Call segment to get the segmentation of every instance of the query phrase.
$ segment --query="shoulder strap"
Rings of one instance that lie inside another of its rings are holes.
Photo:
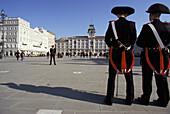
[[[148,24],[152,30],[155,36],[157,41],[161,48],[165,48],[165,47],[156,29],[153,25],[154,24]]]
[[[118,38],[115,25],[115,24],[114,20],[113,22],[111,22],[114,35],[115,35],[115,39],[117,40]]]

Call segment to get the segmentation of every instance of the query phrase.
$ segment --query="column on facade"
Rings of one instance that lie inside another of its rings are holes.
[[[81,42],[82,42],[80,38],[80,49],[79,47],[80,53],[82,52],[81,49]]]
[[[90,46],[91,39],[88,38],[88,50],[90,53],[91,49],[91,44]]]
[[[78,40],[80,39],[76,39],[76,56],[78,53]]]
[[[70,51],[70,40],[68,38],[68,54]]]
[[[72,53],[74,44],[73,43],[73,42],[74,41],[72,37],[71,44],[71,52],[69,53]]]
[[[93,51],[92,49],[94,55],[95,52],[95,46],[96,40],[97,39],[93,38]]]
[[[72,51],[71,51],[73,55],[74,47],[74,39],[72,39]]]

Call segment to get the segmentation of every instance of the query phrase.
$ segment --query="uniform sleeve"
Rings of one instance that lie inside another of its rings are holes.
[[[131,40],[132,49],[133,49],[133,45],[134,45],[137,38],[136,27],[134,21],[132,24],[132,33],[131,37],[132,35]]]
[[[138,46],[142,48],[146,47],[146,41],[147,35],[146,37],[147,33],[147,29],[145,25],[142,27],[142,29],[139,35],[136,43],[137,45]]]
[[[168,36],[167,34],[168,45],[170,42],[170,23],[166,25],[167,31]]]
[[[105,41],[108,46],[109,47],[113,46],[117,48],[119,45],[116,39],[115,38],[112,27],[111,23],[109,23],[109,25],[105,35]]]

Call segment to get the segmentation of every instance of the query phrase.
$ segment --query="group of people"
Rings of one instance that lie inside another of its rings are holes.
[[[115,79],[117,73],[121,73],[125,75],[126,83],[126,96],[125,103],[130,106],[134,100],[134,86],[132,69],[134,64],[134,55],[132,50],[136,41],[137,46],[143,48],[141,55],[142,75],[142,84],[143,94],[137,100],[143,105],[149,105],[150,98],[152,91],[152,81],[153,73],[154,71],[156,83],[158,99],[156,100],[159,105],[163,107],[167,106],[170,98],[169,93],[167,79],[166,74],[169,67],[169,58],[168,56],[169,50],[167,47],[170,42],[170,23],[165,22],[161,22],[160,19],[161,14],[170,14],[170,11],[168,7],[164,5],[159,3],[154,3],[156,4],[151,5],[146,12],[149,13],[149,17],[150,23],[144,24],[142,29],[137,39],[136,29],[135,22],[127,20],[126,17],[134,13],[136,11],[131,7],[114,7],[111,12],[117,16],[118,20],[109,21],[109,25],[105,35],[105,41],[109,48],[110,46],[109,63],[109,75],[107,89],[107,94],[104,100],[107,105],[111,105],[114,99]]]
[[[134,13],[136,11],[131,7],[115,7],[110,11],[118,17],[118,20],[113,20],[109,22],[109,26],[106,32],[105,37],[105,41],[109,48],[110,46],[109,59],[109,75],[107,89],[107,94],[104,100],[107,105],[111,105],[114,99],[115,79],[117,73],[121,73],[125,75],[126,83],[126,98],[125,103],[128,105],[132,105],[134,98],[134,86],[132,69],[134,64],[134,55],[132,50],[134,47],[135,41],[138,47],[144,48],[141,53],[142,77],[142,84],[143,94],[138,98],[139,102],[143,105],[149,105],[149,102],[152,90],[152,82],[153,72],[155,73],[155,77],[157,89],[157,93],[158,97],[157,102],[160,106],[165,107],[167,106],[170,98],[169,93],[168,84],[166,74],[169,69],[170,64],[169,61],[169,50],[167,47],[170,42],[170,23],[165,22],[161,22],[159,18],[160,18],[161,14],[170,14],[170,11],[168,7],[159,3],[157,3],[150,6],[146,12],[149,13],[149,17],[150,23],[144,24],[142,29],[137,39],[136,29],[135,22],[127,20],[126,17]],[[55,57],[56,50],[53,45],[50,51],[50,66],[53,58],[54,65],[56,65]]]
[[[79,57],[83,58],[81,57],[86,58],[84,57],[89,58],[87,57],[91,58],[92,54],[91,50],[88,54],[88,52],[80,52],[82,53],[78,52],[79,53],[74,52],[73,55],[71,51],[70,53],[66,52],[66,56],[70,57],[71,59],[72,55],[73,57],[81,56]]]
[[[16,53],[15,54],[15,55],[18,61],[21,56],[21,61],[25,59],[24,58],[25,55],[23,50],[22,49],[20,54],[19,50],[18,49]]]

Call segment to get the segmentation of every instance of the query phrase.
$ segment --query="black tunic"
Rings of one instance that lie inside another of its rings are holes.
[[[145,24],[145,26],[144,24],[141,32],[138,38],[136,43],[137,45],[138,46],[142,48],[148,47],[151,48],[155,48],[159,46],[157,41],[151,29],[148,24]],[[154,19],[151,23],[153,24],[157,31],[164,45],[167,46],[169,44],[170,40],[170,24],[168,23],[164,23],[162,22],[158,19]]]
[[[119,41],[123,43],[125,45],[129,47],[130,46],[132,46],[132,49],[135,42],[137,35],[136,37],[136,33],[135,22],[129,21],[124,18],[120,17],[122,18],[119,18],[116,22],[115,20],[115,25]],[[115,38],[112,27],[111,23],[110,21],[108,29],[105,35],[105,40],[106,44],[110,47],[112,46],[116,48],[119,46],[117,40]]]

